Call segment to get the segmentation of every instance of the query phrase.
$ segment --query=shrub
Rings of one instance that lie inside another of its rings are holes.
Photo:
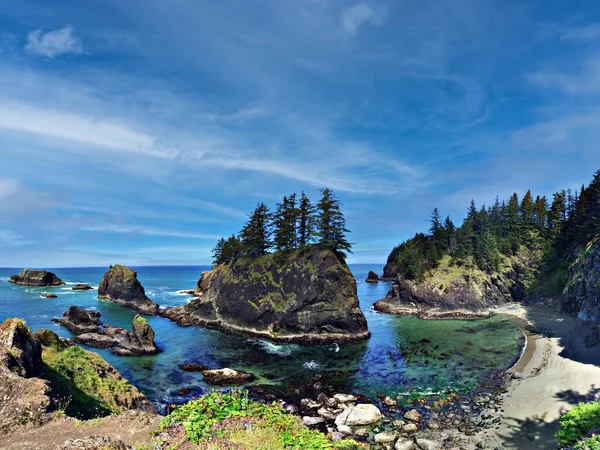
[[[579,442],[573,446],[573,450],[600,450],[600,436],[596,435],[595,435],[586,440]]]
[[[562,416],[560,420],[560,429],[555,436],[561,447],[573,445],[589,436],[593,432],[600,430],[600,400],[587,403],[580,403]],[[598,445],[597,439],[594,445]]]

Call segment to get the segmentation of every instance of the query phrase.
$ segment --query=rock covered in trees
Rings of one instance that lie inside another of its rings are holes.
[[[378,274],[373,271],[369,271],[366,281],[368,283],[378,283],[379,279]]]
[[[358,341],[370,337],[365,317],[359,307],[354,277],[347,266],[330,250],[314,246],[309,246],[288,254],[268,255],[254,259],[242,259],[229,264],[215,267],[212,271],[203,273],[198,283],[197,298],[190,303],[182,306],[161,310],[161,314],[184,326],[203,326],[229,332],[238,332],[281,342],[318,343]]]
[[[153,315],[157,314],[159,306],[148,298],[143,287],[137,278],[137,273],[125,266],[119,265],[114,265],[107,271],[102,279],[98,288],[98,297],[101,299],[106,299],[135,310],[142,314]]]
[[[81,309],[74,305],[60,317],[59,323],[78,335],[75,339],[78,342],[97,348],[110,348],[112,353],[123,356],[144,355],[156,354],[160,351],[154,341],[155,336],[152,328],[145,318],[137,314],[133,320],[132,331],[110,325],[106,325],[101,322],[99,312]]]
[[[19,285],[32,286],[55,286],[64,285],[65,283],[53,273],[44,270],[24,269],[17,275],[11,275],[9,282]]]

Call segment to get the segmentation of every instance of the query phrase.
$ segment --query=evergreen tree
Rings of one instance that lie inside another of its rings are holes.
[[[444,231],[446,239],[446,248],[452,256],[457,250],[456,228],[449,215],[445,218],[444,227]]]
[[[567,200],[565,191],[554,193],[552,204],[548,213],[547,221],[549,228],[556,231],[560,230],[561,225],[566,219],[566,213],[567,207],[566,202]]]
[[[221,238],[213,249],[212,253],[213,257],[212,262],[213,265],[217,265],[225,263],[223,251],[226,244],[225,238]]]
[[[534,223],[534,204],[532,195],[530,190],[528,190],[522,200],[520,208],[521,217],[523,222],[527,224],[531,224]]]
[[[299,213],[296,204],[296,194],[293,194],[288,197],[284,197],[282,203],[277,204],[275,213],[273,217],[274,239],[274,244],[277,251],[289,252],[297,248],[298,244],[297,227],[297,221]]]
[[[263,203],[259,203],[255,210],[250,216],[248,221],[242,230],[240,235],[244,254],[250,257],[254,257],[266,255],[271,247],[271,237],[272,233],[270,224],[271,218],[267,206]]]
[[[303,191],[301,195],[298,211],[298,243],[300,247],[310,244],[314,238],[315,219],[314,217],[315,209],[308,198]]]
[[[326,187],[321,190],[321,198],[317,206],[318,215],[317,218],[317,234],[320,244],[330,248],[343,257],[346,257],[345,252],[351,252],[351,245],[346,239],[346,235],[349,231],[345,225],[345,219],[343,215],[339,201],[334,196],[333,192]]]
[[[548,205],[547,200],[545,196],[537,196],[534,205],[534,222],[537,226],[541,228],[546,225],[546,221],[548,210]]]

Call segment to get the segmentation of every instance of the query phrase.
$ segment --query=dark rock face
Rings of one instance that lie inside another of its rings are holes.
[[[138,280],[136,272],[124,266],[118,265],[110,267],[101,281],[98,290],[98,298],[105,299],[118,303],[122,306],[130,308],[135,310],[142,314],[153,315],[157,314],[159,306],[153,302],[146,296],[144,288]]]
[[[99,312],[81,309],[72,305],[69,310],[65,312],[58,322],[74,333],[79,335],[74,339],[78,342],[97,348],[110,348],[112,353],[123,356],[144,355],[156,354],[160,351],[154,341],[154,331],[144,317],[140,315],[136,315],[133,321],[132,331],[109,325],[104,325],[101,321]]]
[[[373,271],[369,271],[366,281],[368,283],[378,283],[379,279],[378,275]]]
[[[384,267],[383,276],[382,274],[382,279],[389,280],[395,280],[398,275],[399,271],[399,268],[396,262],[392,261],[388,261]]]
[[[83,284],[77,284],[71,289],[75,291],[82,290],[93,290],[93,288],[91,286]]]
[[[356,289],[356,283],[348,267],[340,261],[333,252],[313,246],[285,255],[269,255],[251,260],[239,260],[228,265],[222,265],[202,274],[195,293],[199,296],[187,305],[161,310],[160,314],[184,326],[203,326],[229,332],[244,333],[281,342],[292,342],[308,344],[357,341],[370,337],[365,317],[359,307]]]
[[[580,319],[591,322],[600,323],[600,236],[583,248],[575,250],[569,270],[569,277],[561,299],[562,309],[566,312],[577,314]]]
[[[41,355],[41,345],[33,336],[22,320],[18,319],[9,319],[0,325],[0,349],[4,349],[8,352],[5,356],[6,365],[14,372],[23,377],[34,377],[43,374],[43,365]]]
[[[43,297],[46,298],[50,299],[53,298],[57,298],[59,297],[55,294],[44,294]]]
[[[78,334],[93,332],[98,332],[101,325],[100,316],[100,312],[81,309],[76,306],[71,306],[69,310],[63,313],[63,316],[60,318],[59,323],[67,328],[73,333]]]
[[[428,282],[418,283],[398,277],[386,297],[373,305],[376,311],[404,315],[413,315],[424,318],[479,317],[485,317],[490,315],[490,310],[510,299],[510,293],[499,288],[494,279],[481,271],[477,276],[464,274],[443,283],[437,282]]]
[[[24,269],[19,275],[12,275],[9,281],[18,285],[35,286],[57,286],[65,284],[62,280],[57,277],[54,273],[43,270]]]
[[[249,373],[226,368],[223,369],[207,370],[201,371],[204,377],[204,381],[210,384],[217,385],[240,385],[255,381],[255,376]]]

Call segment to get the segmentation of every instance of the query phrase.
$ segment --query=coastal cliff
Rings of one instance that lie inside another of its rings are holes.
[[[137,278],[137,273],[126,266],[118,265],[114,265],[106,272],[99,285],[98,290],[98,298],[112,301],[121,305],[135,310],[142,314],[153,315],[157,314],[159,306],[147,297],[143,287]]]
[[[217,266],[212,270],[201,275],[195,293],[198,297],[188,304],[163,310],[160,314],[184,326],[202,326],[229,332],[239,332],[280,342],[291,342],[313,344],[332,342],[347,342],[363,340],[370,336],[365,318],[359,307],[355,281],[349,269],[332,251],[314,245],[287,254],[266,255],[253,259],[244,258],[231,263]]]

